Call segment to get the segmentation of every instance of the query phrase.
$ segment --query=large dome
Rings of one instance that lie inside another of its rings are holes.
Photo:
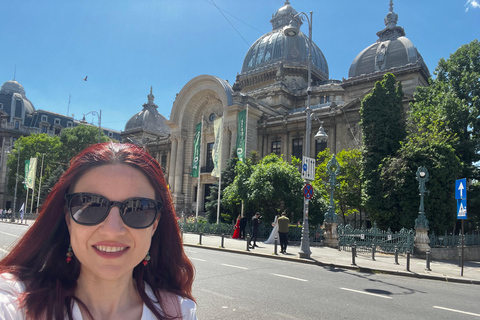
[[[297,11],[286,1],[284,6],[279,9],[270,21],[273,27],[273,30],[259,38],[250,48],[245,57],[241,73],[244,75],[258,72],[264,70],[282,63],[285,67],[292,66],[297,66],[308,67],[309,42],[308,36],[301,32],[295,37],[288,37],[284,35],[283,28],[288,25],[297,13]],[[329,74],[327,62],[321,50],[312,41],[312,73],[315,73],[321,80],[328,80]],[[298,25],[302,24],[300,17],[295,17]]]
[[[393,12],[393,4],[391,0],[390,5],[390,11],[384,19],[386,28],[377,33],[378,39],[376,43],[372,44],[357,55],[350,67],[348,77],[352,78],[377,72],[384,72],[391,69],[419,65],[428,75],[430,74],[428,68],[424,62],[422,57],[416,48],[409,39],[405,37],[405,32],[403,28],[397,25],[398,15]]]
[[[25,113],[28,114],[32,114],[35,110],[32,103],[26,98],[25,91],[23,87],[20,83],[15,80],[9,80],[11,81],[7,81],[1,86],[0,90],[0,94],[11,95],[13,95],[16,99],[23,100],[23,104],[25,109]]]
[[[141,129],[153,133],[166,136],[170,134],[170,128],[165,124],[166,118],[160,114],[159,114],[157,110],[158,106],[154,105],[154,96],[151,89],[150,93],[148,96],[148,102],[143,105],[143,109],[132,117],[125,125],[125,132],[137,129]]]

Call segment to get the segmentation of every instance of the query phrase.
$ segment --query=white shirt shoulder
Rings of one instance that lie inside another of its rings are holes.
[[[11,320],[22,320],[26,319],[25,312],[24,308],[20,308],[18,303],[18,299],[25,291],[25,287],[23,282],[17,280],[12,274],[8,273],[0,274],[0,319]]]

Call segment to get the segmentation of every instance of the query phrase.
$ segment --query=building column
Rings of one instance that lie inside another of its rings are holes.
[[[177,149],[177,145],[178,145],[177,141],[177,137],[172,135],[170,138],[171,143],[172,141],[171,148],[170,156],[169,171],[169,175],[168,180],[169,188],[172,193],[175,191],[175,184],[174,186],[175,180],[175,176]]]
[[[182,193],[184,165],[185,165],[184,161],[185,155],[185,145],[186,137],[182,135],[178,137],[178,142],[176,156],[176,162],[180,162],[175,166],[175,187],[174,192],[177,196],[178,197]]]

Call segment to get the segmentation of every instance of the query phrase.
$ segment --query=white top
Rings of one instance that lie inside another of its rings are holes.
[[[9,320],[25,320],[26,318],[24,307],[19,309],[17,299],[25,290],[25,286],[22,281],[17,281],[13,275],[8,273],[0,274],[0,319]],[[182,313],[182,319],[187,320],[197,320],[196,311],[196,304],[192,300],[183,298],[177,295]],[[141,320],[156,320],[156,318],[149,308],[144,303]],[[74,302],[72,313],[74,320],[83,320],[78,304]],[[151,288],[146,283],[145,285],[147,294],[152,300],[156,299]],[[159,308],[158,304],[154,305]]]

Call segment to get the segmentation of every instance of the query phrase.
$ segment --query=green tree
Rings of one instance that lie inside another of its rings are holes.
[[[395,155],[400,147],[400,143],[406,136],[404,109],[402,103],[403,93],[401,83],[397,83],[393,74],[387,72],[382,80],[377,82],[372,92],[366,95],[361,104],[361,125],[363,137],[362,158],[362,168],[361,177],[363,184],[364,203],[370,217],[374,222],[383,219],[382,215],[388,215],[388,208],[385,203],[383,183],[381,179],[381,165],[385,158],[390,157]]]
[[[71,159],[75,156],[81,151],[87,147],[94,144],[98,142],[98,136],[99,132],[98,128],[94,126],[84,125],[80,125],[73,128],[66,128],[62,130],[60,136],[60,140],[62,144],[62,150],[61,154],[60,161],[65,164],[69,164]],[[107,142],[111,140],[101,131],[100,142]]]
[[[24,137],[20,137],[15,143],[15,147],[11,152],[7,160],[8,176],[8,189],[14,193],[15,185],[15,179],[17,172],[17,160],[18,162],[18,174],[19,174],[17,186],[17,199],[26,196],[26,191],[23,186],[25,167],[25,160],[29,160],[30,158],[37,157],[37,166],[35,184],[35,195],[38,195],[38,187],[40,183],[40,176],[42,172],[42,182],[50,176],[52,169],[56,166],[58,162],[61,144],[59,138],[56,136],[49,136],[46,134],[34,134]],[[43,173],[41,169],[42,155],[44,155],[43,160]],[[20,158],[18,158],[18,153],[20,149]],[[40,201],[44,201],[42,197]],[[36,205],[36,201],[34,201],[35,207]],[[31,192],[28,193],[31,197]]]

